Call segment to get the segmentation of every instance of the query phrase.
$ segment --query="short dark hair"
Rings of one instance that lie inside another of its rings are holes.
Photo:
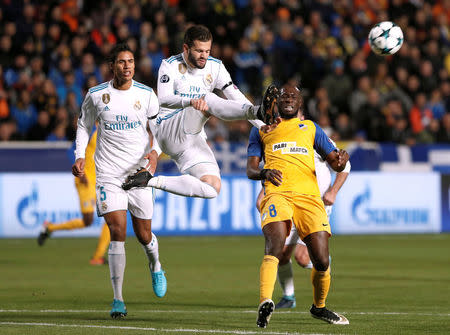
[[[206,26],[200,25],[194,25],[187,29],[184,36],[184,43],[188,45],[188,47],[192,47],[194,43],[194,41],[198,40],[199,41],[206,42],[212,40],[212,35],[210,31]]]
[[[117,43],[112,49],[108,58],[108,62],[113,63],[115,62],[117,58],[119,53],[122,52],[127,51],[132,53],[133,55],[133,52],[129,46],[126,42],[120,42],[122,43]]]

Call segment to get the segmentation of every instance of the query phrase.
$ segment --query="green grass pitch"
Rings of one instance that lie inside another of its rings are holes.
[[[351,321],[349,326],[331,325],[312,318],[308,311],[313,299],[309,271],[294,265],[297,305],[296,309],[275,311],[267,329],[256,328],[256,312],[259,296],[259,269],[263,254],[263,236],[239,237],[159,237],[161,259],[168,281],[167,297],[160,299],[154,296],[144,253],[135,238],[128,238],[126,243],[127,259],[124,287],[124,297],[129,316],[122,320],[114,320],[109,317],[112,294],[108,266],[92,267],[88,263],[97,239],[50,238],[43,247],[38,247],[35,239],[0,239],[0,334],[106,334],[110,335],[161,334],[402,334],[450,334],[450,234],[433,235],[403,235],[333,236],[330,242],[332,261],[332,283],[327,302],[328,307],[344,314]],[[275,303],[281,297],[278,282],[274,294]]]

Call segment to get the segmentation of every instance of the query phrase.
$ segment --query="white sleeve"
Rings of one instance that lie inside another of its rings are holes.
[[[233,82],[232,83],[231,77],[223,64],[220,64],[219,76],[217,81],[216,88],[220,89],[223,93],[227,99],[244,103],[244,104],[253,105],[245,96]],[[248,120],[252,125],[260,129],[265,123],[260,120],[257,119],[253,120]]]
[[[149,104],[147,111],[147,118],[149,119],[153,119],[158,115],[159,109],[159,103],[158,98],[154,92],[153,89],[150,93]]]
[[[158,73],[158,78],[157,89],[159,101],[160,106],[166,108],[182,108],[186,107],[190,105],[190,98],[184,98],[176,94],[174,85],[175,81],[175,76],[170,66],[165,59],[163,60],[160,66]]]
[[[348,160],[344,169],[342,172],[349,173],[351,169],[351,167],[350,160]]]
[[[96,112],[91,95],[88,91],[81,107],[80,115],[77,123],[76,142],[75,155],[75,159],[81,158],[85,158],[85,153],[89,140],[89,136],[93,128],[96,118]]]

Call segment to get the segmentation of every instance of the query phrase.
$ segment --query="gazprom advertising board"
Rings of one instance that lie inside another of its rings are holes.
[[[440,175],[436,173],[364,173],[351,173],[338,195],[333,211],[336,219],[332,228],[335,233],[344,234],[390,233],[425,233],[441,231],[441,194]]]
[[[441,213],[441,176],[436,173],[369,173],[353,172],[349,177],[339,193],[332,213],[331,226],[334,234],[395,233],[417,233],[440,232],[442,228]],[[186,198],[161,191],[155,191],[154,214],[152,225],[153,231],[159,235],[261,235],[259,212],[256,211],[255,200],[260,189],[260,183],[242,176],[223,176],[221,194],[215,199]],[[69,173],[0,173],[0,237],[36,237],[44,220],[60,222],[81,216],[78,197],[74,184],[73,176]],[[92,227],[73,231],[55,232],[53,236],[98,236],[103,219],[96,218]],[[128,233],[132,234],[132,225],[128,224]],[[448,212],[442,218],[448,218]]]
[[[215,199],[186,198],[158,190],[155,192],[154,213],[152,224],[153,231],[160,235],[248,235],[261,234],[259,215],[255,206],[255,199],[261,187],[260,183],[248,180],[245,176],[239,177],[223,177],[221,194]],[[74,177],[68,173],[6,173],[0,175],[0,237],[37,237],[40,228],[45,219],[57,223],[81,216],[78,197],[74,184]],[[103,219],[96,218],[94,224],[87,229],[68,231],[56,231],[53,236],[98,236]],[[132,225],[128,223],[128,233],[133,234]]]

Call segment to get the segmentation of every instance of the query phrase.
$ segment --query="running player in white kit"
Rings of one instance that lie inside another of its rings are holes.
[[[122,289],[126,259],[124,243],[126,238],[127,224],[126,214],[129,209],[132,219],[134,231],[148,258],[154,293],[159,297],[164,297],[167,287],[167,282],[159,260],[158,243],[156,236],[151,232],[151,222],[153,211],[153,190],[149,188],[135,188],[126,192],[121,188],[126,176],[140,166],[143,158],[148,154],[156,158],[161,152],[155,140],[151,148],[151,135],[147,130],[148,120],[156,117],[159,109],[158,99],[152,89],[132,79],[135,72],[134,56],[127,44],[117,44],[111,52],[110,67],[114,75],[113,80],[101,84],[90,89],[83,102],[78,123],[75,154],[76,161],[72,168],[73,174],[78,177],[84,176],[85,153],[92,127],[98,121],[97,145],[94,157],[96,169],[96,185],[97,211],[99,216],[103,216],[110,230],[111,240],[108,253],[109,265],[114,296],[110,314],[112,318],[125,317],[127,312],[122,295]]]
[[[207,198],[215,198],[220,191],[221,183],[219,168],[213,153],[206,141],[206,136],[203,126],[212,114],[223,120],[231,120],[246,119],[259,128],[263,124],[262,120],[269,124],[275,120],[272,112],[276,97],[273,87],[269,87],[265,94],[260,108],[253,106],[233,83],[230,75],[221,61],[209,56],[212,43],[212,36],[208,28],[201,25],[196,25],[189,28],[184,35],[183,53],[164,59],[159,69],[158,80],[158,96],[160,104],[160,111],[158,117],[153,121],[157,130],[155,135],[162,150],[174,160],[183,176],[154,176],[144,169],[129,177],[127,181],[122,187],[127,190],[133,187],[146,185],[180,195]],[[211,92],[215,89],[221,90],[227,99],[223,99]]]

